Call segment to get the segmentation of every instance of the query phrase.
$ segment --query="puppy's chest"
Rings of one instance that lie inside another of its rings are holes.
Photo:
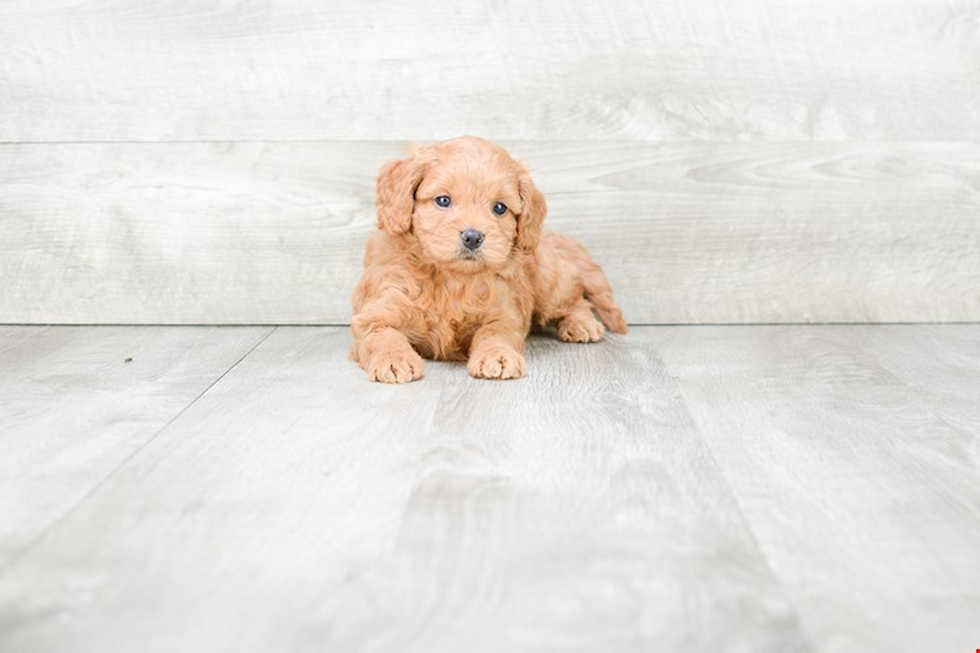
[[[423,294],[427,301],[423,301],[420,307],[425,313],[428,330],[445,348],[467,348],[474,332],[485,322],[489,313],[495,309],[501,297],[491,278],[480,277],[473,279],[465,280],[433,278]]]
[[[433,320],[441,322],[467,322],[480,319],[491,309],[497,298],[492,280],[482,277],[470,280],[442,279],[433,279],[426,295],[431,299],[425,308]]]

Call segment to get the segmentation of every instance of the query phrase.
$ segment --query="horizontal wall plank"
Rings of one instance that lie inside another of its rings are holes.
[[[967,142],[667,144],[583,143],[507,143],[511,151],[529,163],[550,204],[549,227],[581,239],[604,265],[631,323],[980,321],[980,144]],[[0,323],[346,323],[350,316],[350,294],[359,276],[364,239],[374,227],[373,178],[381,162],[404,151],[403,142],[323,143],[24,144],[0,146]]]
[[[0,142],[210,140],[437,139],[460,133],[482,133],[496,139],[787,140],[903,139],[980,139],[980,39],[977,0],[736,0],[627,0],[620,2],[581,0],[572,10],[563,2],[427,3],[409,2],[314,3],[307,0],[233,0],[220,3],[32,0],[8,0],[0,4]]]

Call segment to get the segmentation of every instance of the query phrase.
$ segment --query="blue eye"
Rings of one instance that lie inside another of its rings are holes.
[[[451,205],[451,200],[449,196],[442,195],[435,198],[435,202],[439,207],[446,208]]]
[[[505,214],[507,210],[507,206],[500,202],[499,202],[494,205],[492,210],[496,215],[501,216]]]

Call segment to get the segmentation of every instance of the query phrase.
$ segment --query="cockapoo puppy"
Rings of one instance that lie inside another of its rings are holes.
[[[466,361],[471,376],[490,379],[515,379],[525,374],[524,343],[532,325],[557,327],[557,337],[566,342],[593,342],[601,339],[605,326],[617,333],[626,333],[627,326],[603,272],[578,242],[542,229],[547,208],[545,198],[532,181],[527,169],[500,147],[477,137],[462,137],[411,150],[409,158],[390,161],[381,168],[377,181],[378,231],[369,238],[364,259],[364,273],[353,295],[352,356],[375,382],[402,383],[418,379],[423,373],[423,358]]]

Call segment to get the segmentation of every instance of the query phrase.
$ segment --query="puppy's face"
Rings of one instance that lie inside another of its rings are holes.
[[[380,227],[395,235],[412,232],[425,259],[447,269],[478,270],[485,267],[500,268],[508,263],[515,248],[529,251],[536,247],[546,209],[544,198],[531,181],[526,169],[510,157],[505,150],[486,141],[472,137],[464,137],[415,150],[411,159],[392,161],[383,167],[378,180],[378,209]]]

